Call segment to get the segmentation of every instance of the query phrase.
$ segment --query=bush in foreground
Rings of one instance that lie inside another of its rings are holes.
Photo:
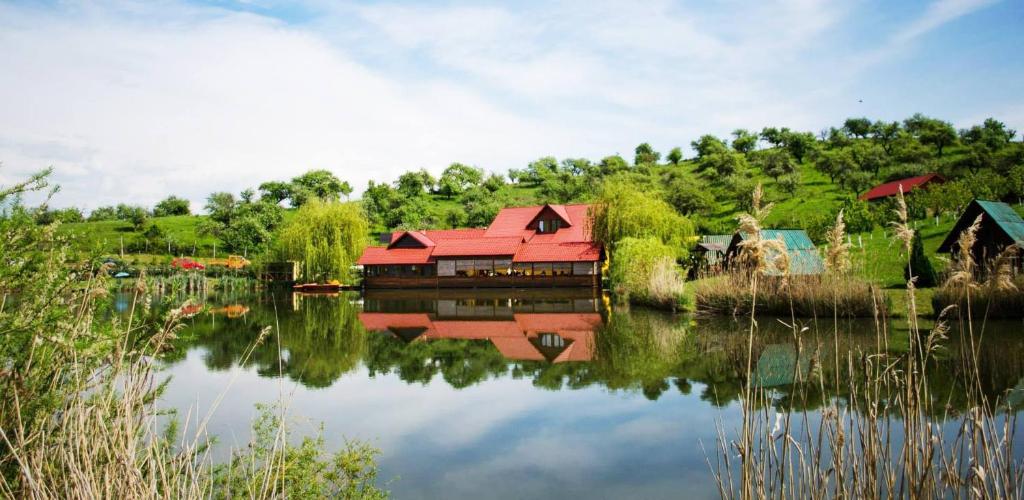
[[[673,249],[653,238],[626,238],[616,243],[616,250],[610,265],[609,273],[616,295],[622,300],[655,307],[675,310],[687,304],[684,294],[685,285],[683,277],[675,262]]]

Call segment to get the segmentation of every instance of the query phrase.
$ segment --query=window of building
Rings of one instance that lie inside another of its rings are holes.
[[[552,265],[549,263],[533,263],[533,271],[535,276],[552,276]]]
[[[571,263],[553,263],[552,266],[552,271],[554,276],[568,276],[572,274],[572,267]]]
[[[437,272],[438,276],[456,276],[456,260],[439,260],[437,263]]]
[[[558,232],[557,231],[560,227],[561,221],[558,219],[543,219],[538,222],[538,233],[546,234]]]
[[[513,276],[533,276],[532,263],[513,263]]]
[[[573,275],[591,275],[595,274],[595,263],[591,262],[574,262],[573,265]]]
[[[473,262],[475,262],[474,266],[477,276],[481,276],[488,277],[494,275],[494,269],[493,260],[489,259],[478,259]]]
[[[456,263],[456,276],[465,277],[471,277],[475,276],[475,261],[471,260],[457,260]]]
[[[494,262],[494,274],[497,276],[507,276],[511,273],[511,269],[512,265],[511,259],[495,259]]]
[[[540,342],[543,347],[565,347],[565,339],[559,335],[555,333],[541,333],[540,336]]]

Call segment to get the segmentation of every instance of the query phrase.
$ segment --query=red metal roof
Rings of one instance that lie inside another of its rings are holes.
[[[395,248],[391,249],[384,247],[367,247],[357,262],[360,265],[415,264],[425,264],[430,262],[431,254],[434,247],[422,248]]]
[[[573,205],[550,205],[506,208],[501,210],[487,229],[465,229],[394,232],[390,239],[390,248],[368,247],[357,263],[363,265],[422,264],[435,261],[437,257],[514,256],[516,262],[575,262],[600,260],[602,247],[591,240],[589,224],[589,205],[577,204]],[[571,225],[562,227],[553,233],[541,234],[528,228],[533,221],[547,206]],[[405,236],[413,238],[426,248],[396,248],[392,246]]]
[[[931,182],[943,182],[944,178],[940,175],[936,173],[930,173],[925,175],[893,181],[879,185],[873,188],[858,198],[865,201],[888,197],[897,195],[901,185],[904,193],[907,193],[916,187],[920,187]]]
[[[510,256],[515,254],[523,241],[521,237],[514,237],[510,238],[481,238],[463,239],[441,240],[434,249],[432,257],[479,256]]]
[[[520,246],[513,259],[514,262],[584,262],[600,260],[601,246],[595,243],[535,243],[531,242]]]

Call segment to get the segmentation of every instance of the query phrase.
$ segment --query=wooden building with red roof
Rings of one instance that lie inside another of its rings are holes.
[[[371,288],[547,287],[579,286],[598,287],[601,282],[601,266],[604,256],[603,248],[590,237],[589,205],[549,205],[506,208],[499,212],[490,226],[484,229],[401,231],[393,233],[387,246],[366,248],[357,263],[364,267],[364,287]]]
[[[946,181],[942,176],[936,173],[930,173],[924,175],[888,182],[874,187],[858,198],[863,201],[877,201],[897,195],[901,187],[904,195],[914,190],[924,188],[933,183],[942,183]]]

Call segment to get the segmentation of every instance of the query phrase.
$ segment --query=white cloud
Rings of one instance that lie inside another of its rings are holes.
[[[361,190],[369,179],[388,181],[407,169],[425,167],[436,172],[456,160],[503,172],[543,155],[600,157],[617,152],[627,156],[643,140],[662,150],[687,143],[703,133],[728,134],[733,128],[774,124],[814,130],[865,109],[848,107],[862,96],[850,93],[870,67],[897,54],[893,41],[910,39],[988,4],[980,0],[939,0],[896,35],[882,37],[878,47],[849,48],[833,41],[834,31],[843,29],[859,4],[818,0],[779,0],[757,4],[729,3],[717,8],[659,0],[645,3],[564,1],[507,7],[500,5],[316,4],[314,21],[293,24],[260,15],[182,4],[62,4],[51,9],[0,5],[0,162],[0,184],[52,164],[64,189],[56,203],[90,207],[123,201],[150,204],[169,194],[185,195],[199,205],[209,191],[243,189],[271,179],[286,179],[310,168],[329,168]]]

